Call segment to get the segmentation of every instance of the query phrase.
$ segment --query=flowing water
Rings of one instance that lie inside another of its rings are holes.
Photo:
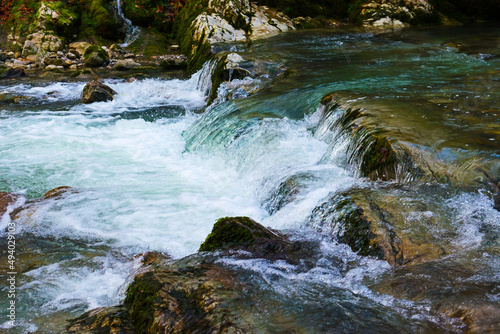
[[[332,228],[316,213],[321,205],[335,200],[335,194],[354,189],[371,192],[376,196],[390,196],[410,209],[406,217],[400,218],[431,230],[451,255],[442,260],[466,266],[475,273],[456,280],[479,283],[480,297],[500,305],[500,213],[493,208],[493,199],[487,187],[458,187],[451,183],[425,184],[415,183],[375,182],[359,177],[354,167],[346,163],[342,138],[329,138],[321,128],[319,103],[324,94],[336,91],[372,110],[374,118],[400,137],[459,169],[467,161],[480,161],[493,173],[500,174],[500,132],[499,111],[500,37],[498,27],[485,26],[405,30],[401,33],[380,35],[346,30],[308,31],[285,34],[249,46],[235,45],[243,57],[256,56],[286,65],[290,73],[254,95],[211,105],[201,115],[207,99],[209,65],[188,79],[148,79],[132,82],[109,79],[105,82],[118,93],[114,101],[84,105],[79,100],[84,82],[45,82],[28,79],[1,83],[0,90],[27,97],[19,104],[0,106],[0,190],[22,194],[16,205],[41,196],[52,188],[65,185],[76,189],[62,198],[37,202],[34,210],[17,218],[17,326],[8,332],[61,332],[66,320],[90,309],[119,304],[138,264],[138,255],[152,249],[180,258],[196,252],[218,218],[226,216],[248,216],[275,229],[287,232],[294,239],[317,241],[320,250],[309,263],[293,265],[281,261],[220,259],[221,263],[241,271],[265,299],[281,300],[281,308],[275,309],[263,302],[270,312],[287,312],[311,332],[373,333],[402,332],[460,332],[465,324],[432,310],[430,298],[413,298],[402,293],[397,297],[382,286],[385,281],[396,282],[402,276],[385,261],[355,254],[348,246],[331,237]],[[7,329],[7,281],[1,279],[0,328]],[[288,198],[280,189],[292,179],[296,191]],[[10,219],[7,212],[1,219],[2,240]],[[462,43],[466,50],[444,45],[448,42]],[[2,276],[7,272],[6,263],[0,264]]]
[[[118,15],[122,20],[124,22],[125,34],[126,36],[124,42],[119,46],[124,47],[126,47],[133,43],[139,36],[140,32],[140,28],[136,26],[134,26],[130,19],[126,18],[122,10],[122,5],[121,0],[116,0],[116,7]]]

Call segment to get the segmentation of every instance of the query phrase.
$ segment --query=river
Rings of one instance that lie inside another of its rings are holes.
[[[93,308],[120,304],[138,264],[140,254],[154,249],[177,259],[196,252],[218,218],[226,216],[248,216],[269,227],[291,234],[294,238],[321,241],[321,252],[311,264],[293,265],[278,261],[220,259],[229,266],[245,271],[262,290],[262,295],[282,301],[284,309],[313,332],[342,333],[433,332],[463,332],[464,323],[432,310],[432,297],[415,298],[402,292],[397,296],[380,286],[389,281],[397,283],[400,276],[386,261],[358,254],[332,236],[317,208],[340,193],[359,188],[376,196],[390,196],[407,209],[399,219],[410,235],[432,235],[446,246],[446,255],[422,268],[418,275],[432,276],[445,266],[472,271],[473,275],[457,273],[440,287],[453,293],[458,281],[473,282],[475,300],[500,308],[500,213],[494,209],[492,195],[486,183],[483,187],[469,182],[465,174],[472,163],[487,167],[490,174],[500,175],[500,36],[498,26],[418,28],[382,34],[369,33],[349,29],[300,31],[284,34],[248,45],[232,45],[244,57],[256,57],[287,68],[288,72],[257,93],[206,107],[206,67],[191,77],[178,76],[151,78],[130,82],[111,78],[104,81],[118,93],[114,101],[82,104],[79,99],[85,83],[72,80],[55,82],[27,77],[21,80],[0,82],[0,90],[28,97],[17,105],[0,105],[0,190],[21,194],[18,205],[58,186],[71,186],[76,190],[62,198],[39,202],[35,210],[16,219],[18,263],[17,326],[8,333],[61,332],[66,320]],[[322,96],[335,91],[347,101],[365,109],[391,136],[420,150],[447,167],[462,183],[447,181],[420,182],[412,177],[377,182],[361,176],[345,155],[346,138],[332,138],[320,129]],[[293,198],[283,201],[280,186],[290,178],[297,182]],[[7,320],[7,282],[1,279],[0,317]],[[10,218],[5,214],[1,220],[2,240]],[[0,328],[10,328],[5,321]]]

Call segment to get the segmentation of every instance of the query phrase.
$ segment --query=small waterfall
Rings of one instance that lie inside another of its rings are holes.
[[[194,80],[197,80],[197,89],[206,95],[210,95],[212,88],[212,76],[215,69],[218,63],[218,59],[213,59],[206,62],[205,63],[200,71],[197,72],[193,77]]]
[[[122,47],[126,47],[130,45],[132,43],[138,38],[140,31],[139,27],[133,25],[131,21],[127,18],[125,16],[122,10],[121,5],[121,0],[116,0],[116,2],[117,12],[120,18],[122,18],[125,24],[126,31],[126,35],[124,43],[120,44],[118,44]]]

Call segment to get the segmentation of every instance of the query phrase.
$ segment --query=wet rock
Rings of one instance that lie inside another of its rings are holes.
[[[365,189],[352,189],[343,193],[335,195],[329,200],[315,209],[310,219],[309,225],[325,233],[331,233],[341,242],[349,245],[353,251],[366,256],[375,256],[386,261],[391,265],[396,267],[436,260],[457,250],[455,245],[449,240],[453,233],[453,227],[447,216],[447,208],[441,208],[438,204],[442,194],[442,189],[438,186],[423,185],[415,189],[410,186],[395,185],[375,190]],[[427,192],[426,196],[420,196],[421,192]]]
[[[83,56],[83,59],[85,66],[90,67],[98,67],[106,65],[109,63],[109,57],[107,52],[101,47],[96,45],[92,45],[87,48]]]
[[[67,328],[68,332],[73,333],[115,333],[130,334],[135,333],[127,312],[124,307],[119,306],[107,308],[101,307],[90,311],[71,321]]]
[[[12,193],[4,192],[0,192],[0,219],[7,210],[8,206],[16,202],[18,196]]]
[[[247,251],[258,256],[280,256],[280,253],[284,253],[292,250],[293,246],[282,237],[271,231],[248,217],[226,217],[218,220],[215,224],[212,231],[208,236],[205,241],[200,247],[199,251],[236,250],[238,249]]]
[[[79,57],[83,57],[87,48],[91,46],[91,44],[87,42],[74,42],[69,45],[69,51]]]
[[[23,100],[28,99],[28,97],[24,96],[18,96],[7,93],[0,93],[0,105],[3,104],[14,104],[18,103]]]
[[[49,199],[60,198],[65,195],[78,192],[75,188],[68,186],[61,186],[48,191],[43,195],[42,194],[42,199]]]
[[[114,95],[117,94],[115,91],[108,86],[101,83],[95,80],[88,83],[84,88],[82,94],[82,102],[85,103],[102,102],[109,101],[114,99]]]
[[[2,71],[0,68],[1,76],[0,74],[0,79],[12,79],[16,78],[23,77],[26,75],[24,70],[20,68],[9,68],[1,72]]]
[[[114,70],[129,70],[133,68],[141,66],[142,65],[136,62],[132,59],[125,59],[123,60],[118,60],[112,68]]]
[[[423,300],[427,301],[434,312],[440,313],[452,318],[459,319],[466,328],[462,328],[464,333],[496,333],[500,331],[500,324],[497,317],[500,312],[500,305],[491,297],[500,292],[497,283],[491,278],[487,263],[494,259],[478,255],[470,264],[463,260],[459,262],[453,259],[429,262],[407,267],[401,267],[385,275],[376,283],[369,287],[376,292],[418,302]]]

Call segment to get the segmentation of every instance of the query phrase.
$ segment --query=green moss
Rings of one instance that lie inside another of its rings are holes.
[[[137,278],[129,285],[124,302],[129,311],[135,330],[139,333],[147,333],[151,332],[150,329],[154,324],[155,312],[158,308],[158,304],[161,302],[161,298],[158,293],[163,285],[154,277],[154,272],[148,272]]]
[[[154,28],[149,29],[142,29],[138,37],[132,44],[127,47],[127,50],[133,53],[141,53],[148,57],[152,56],[163,55],[169,53],[169,47],[171,43],[170,39],[160,32]]]
[[[256,240],[256,235],[252,232],[251,228],[255,228],[256,223],[247,217],[226,217],[217,220],[211,232],[207,237],[204,243],[200,247],[199,251],[212,251],[225,249],[232,246],[249,245]],[[250,228],[245,228],[246,226]]]
[[[78,1],[74,1],[73,9],[81,14],[79,18],[79,30],[78,35],[79,39],[85,39],[91,37],[99,39],[102,38],[115,41],[124,37],[124,33],[120,31],[122,26],[116,19],[111,8],[111,4],[104,0],[80,0]]]
[[[178,40],[182,52],[188,56],[188,64],[187,68],[188,72],[192,73],[200,69],[205,62],[210,59],[213,55],[211,47],[209,43],[204,41],[205,37],[206,36],[202,35],[199,41],[193,41],[193,34],[192,23],[196,17],[205,11],[205,9],[208,5],[208,0],[195,0],[193,1],[189,1],[176,17],[174,28],[174,35]]]
[[[84,62],[86,62],[88,61],[90,56],[94,53],[97,53],[99,58],[100,58],[106,61],[104,62],[109,62],[109,57],[107,52],[101,47],[97,45],[91,45],[86,49],[84,54],[83,57]]]

